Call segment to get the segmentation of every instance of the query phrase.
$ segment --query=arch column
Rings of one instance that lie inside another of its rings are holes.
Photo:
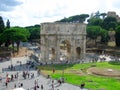
[[[84,34],[83,39],[83,57],[85,60],[86,54],[86,36]]]
[[[41,52],[42,50],[41,57],[41,58],[44,62],[46,59],[46,45],[45,41],[46,43],[45,36],[43,35],[41,35]]]
[[[72,58],[75,62],[76,58],[76,54],[75,47],[75,39],[73,39],[72,42],[72,48],[71,46],[72,50],[71,48],[72,52],[71,51],[72,54]]]
[[[59,61],[60,59],[60,45],[59,47],[60,43],[60,39],[58,38],[57,42],[56,55],[56,61]]]
[[[50,60],[49,59],[49,40],[48,38],[47,40],[48,36],[46,36],[46,54],[45,58],[46,56],[46,61]]]

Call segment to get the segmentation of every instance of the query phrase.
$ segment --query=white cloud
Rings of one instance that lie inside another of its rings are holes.
[[[116,3],[120,2],[119,0],[19,0],[24,3],[16,7],[13,11],[5,12],[1,12],[1,14],[4,18],[5,22],[7,20],[5,19],[10,19],[11,25],[14,26],[27,26],[32,25],[39,24],[43,22],[51,22],[59,20],[65,17],[67,17],[78,14],[82,14],[84,13],[89,14],[93,12],[95,12],[99,10],[100,12],[115,11],[119,14],[119,11],[118,13],[120,6]],[[116,6],[117,4],[118,6]],[[119,6],[119,8],[117,7]]]

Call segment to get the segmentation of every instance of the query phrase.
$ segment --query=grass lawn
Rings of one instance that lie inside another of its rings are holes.
[[[89,89],[90,90],[120,90],[120,77],[108,77],[95,75],[87,74],[87,69],[93,66],[98,67],[96,68],[101,68],[105,69],[108,68],[116,70],[119,70],[120,72],[120,64],[118,64],[111,62],[107,63],[109,62],[98,62],[96,63],[79,64],[71,64],[67,65],[69,64],[59,65],[51,65],[41,66],[37,67],[42,70],[41,71],[43,75],[51,75],[51,77],[55,79],[60,79],[58,78],[63,77],[65,78],[65,82],[70,83],[75,85],[79,85],[78,86],[82,83],[85,83],[85,88]],[[55,69],[55,73],[53,73],[53,68]]]

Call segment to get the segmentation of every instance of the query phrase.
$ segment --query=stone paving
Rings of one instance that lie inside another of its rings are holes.
[[[26,68],[25,64],[27,60],[27,58],[25,57],[20,57],[18,58],[12,58],[12,60],[3,62],[0,62],[0,75],[2,78],[2,82],[0,82],[0,90],[13,90],[13,89],[16,83],[16,88],[18,88],[20,83],[23,83],[23,87],[21,88],[24,88],[26,90],[35,90],[34,87],[35,85],[35,80],[36,80],[39,86],[43,85],[44,89],[41,89],[40,87],[36,89],[37,90],[88,90],[86,89],[80,89],[80,87],[72,85],[67,83],[62,83],[60,86],[59,84],[55,79],[53,85],[54,89],[52,87],[52,81],[51,79],[47,79],[47,78],[41,75],[38,76],[37,73],[38,72],[34,69],[29,69],[28,71],[28,68]],[[6,78],[6,74],[10,75],[12,74],[16,74],[18,71],[19,78],[17,79],[12,80],[14,81],[9,82],[7,88],[5,85]],[[34,78],[28,78],[24,79],[22,76],[23,71],[27,71],[31,74],[32,73],[34,73]],[[12,62],[13,66],[15,66],[16,70],[17,71],[12,71],[7,69],[9,65],[11,65]],[[21,67],[19,62],[21,61],[22,65]],[[2,70],[4,67],[4,73]]]

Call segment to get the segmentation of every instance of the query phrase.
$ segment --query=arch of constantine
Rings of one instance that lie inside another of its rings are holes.
[[[41,37],[41,60],[44,61],[48,62],[49,61],[64,61],[62,60],[69,61],[77,61],[83,59],[85,57],[86,49],[86,24],[80,23],[42,23],[41,26],[41,33],[40,31]]]

